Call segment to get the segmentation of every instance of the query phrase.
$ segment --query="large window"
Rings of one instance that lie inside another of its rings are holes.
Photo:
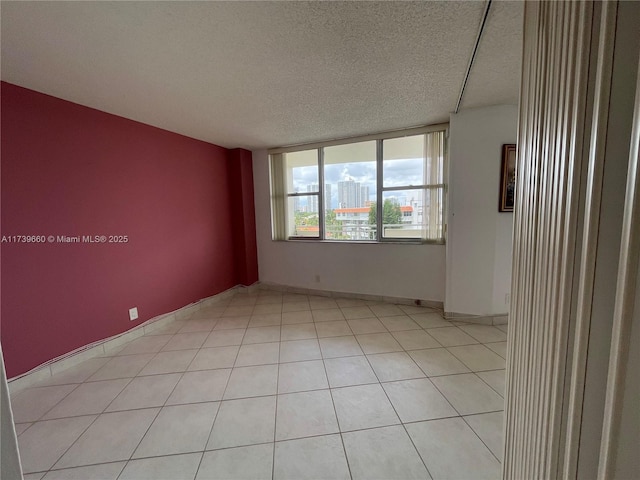
[[[444,196],[445,184],[444,171],[446,151],[446,127],[407,130],[401,137],[398,133],[368,137],[364,140],[310,146],[305,149],[286,149],[271,151],[271,173],[273,238],[280,240],[301,238],[340,241],[444,242]]]

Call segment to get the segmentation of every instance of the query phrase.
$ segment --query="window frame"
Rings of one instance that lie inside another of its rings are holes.
[[[318,184],[318,192],[284,192],[285,212],[288,208],[288,198],[308,196],[318,195],[318,221],[319,233],[317,237],[311,237],[299,235],[293,236],[285,235],[286,238],[279,239],[273,229],[272,241],[301,241],[366,244],[385,243],[408,244],[445,244],[447,231],[447,206],[448,154],[449,124],[445,123],[434,125],[335,140],[287,147],[281,147],[268,150],[270,165],[274,155],[280,155],[284,170],[286,160],[283,154],[311,150],[317,150]],[[376,240],[337,240],[325,238],[325,221],[326,211],[324,173],[324,148],[326,147],[364,142],[376,140]],[[434,132],[444,132],[443,165],[443,183],[431,184],[384,187],[384,169],[383,140],[393,139],[426,134]],[[442,237],[437,239],[419,238],[383,237],[383,193],[389,191],[401,191],[403,190],[423,190],[423,196],[430,190],[442,190]],[[274,206],[273,202],[278,201],[273,192],[274,181],[271,177],[272,213],[272,228],[273,226]],[[288,220],[285,214],[285,225]],[[270,169],[272,176],[274,170]]]

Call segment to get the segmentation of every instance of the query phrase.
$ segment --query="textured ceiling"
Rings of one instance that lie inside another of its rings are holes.
[[[2,80],[138,121],[228,147],[262,148],[311,142],[445,121],[454,109],[484,9],[484,2],[6,2],[1,2]],[[462,107],[516,102],[519,84],[522,3],[495,1]]]

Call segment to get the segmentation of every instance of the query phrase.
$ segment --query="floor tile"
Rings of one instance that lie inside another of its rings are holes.
[[[441,344],[445,347],[463,345],[476,344],[479,342],[464,332],[458,327],[445,327],[441,328],[436,328],[428,329],[427,332],[437,340]]]
[[[442,317],[439,313],[431,312],[432,313],[409,314],[413,321],[417,323],[420,327],[426,329],[442,327],[449,327],[453,326],[451,323],[442,318]]]
[[[319,343],[322,353],[322,358],[331,358],[352,356],[361,355],[363,354],[362,350],[355,337],[353,336],[345,336],[343,337],[331,337],[319,339]]]
[[[166,343],[162,349],[164,351],[198,349],[202,346],[209,334],[207,330],[206,332],[179,333],[173,336],[173,338]]]
[[[272,343],[246,344],[241,346],[235,363],[235,367],[258,365],[273,364],[277,364],[279,359],[279,352],[280,342],[274,342]]]
[[[346,307],[359,306],[363,306],[367,305],[367,301],[365,300],[354,298],[337,298],[336,301],[337,305],[341,308]]]
[[[202,457],[202,453],[193,453],[189,454],[184,454],[134,460],[128,462],[118,480],[156,480],[164,478],[174,480],[194,480],[200,461]]]
[[[101,414],[96,420],[80,437],[56,464],[54,468],[63,468],[124,460],[128,460],[157,414],[159,408]]]
[[[414,330],[419,330],[422,328],[409,317],[405,315],[406,316],[398,316],[382,317],[380,320],[387,329],[391,332],[405,331]]]
[[[403,349],[390,333],[376,333],[374,334],[356,335],[357,340],[365,354],[385,353],[390,352],[402,351]]]
[[[506,333],[508,333],[508,324],[503,324],[505,325],[496,325],[496,329],[497,328],[502,331]]]
[[[125,462],[115,462],[113,463],[109,463],[58,470],[53,470],[49,472],[44,476],[44,480],[85,480],[89,479],[110,480],[117,480],[125,465]]]
[[[245,329],[231,329],[227,330],[213,330],[202,346],[204,348],[241,345],[245,333]]]
[[[283,363],[297,361],[321,359],[319,344],[317,339],[310,339],[308,340],[302,340],[281,342],[280,353],[280,362]]]
[[[210,403],[204,403],[163,407],[140,443],[132,458],[137,458],[203,451],[204,449],[219,406],[219,401]]]
[[[110,360],[99,370],[90,377],[88,381],[92,382],[100,380],[112,380],[116,378],[128,378],[135,377],[156,354],[150,353],[144,353],[140,355],[128,355],[125,357],[115,357]]]
[[[152,324],[148,325],[145,329],[145,336],[164,335],[172,335],[177,333],[183,325],[183,322],[174,320],[162,326],[156,327]]]
[[[309,296],[305,294],[293,293],[284,293],[282,297],[283,304],[288,303],[309,303],[308,297]]]
[[[174,374],[168,374],[139,377],[134,378],[114,400],[106,410],[110,412],[113,411],[130,410],[139,408],[158,407],[162,407],[180,379],[181,374],[176,373]]]
[[[397,331],[392,333],[393,336],[405,350],[412,350],[434,348],[442,347],[437,341],[424,330],[410,330],[408,331]]]
[[[477,375],[499,394],[504,397],[505,389],[505,370],[496,370],[492,371],[478,372]]]
[[[341,336],[352,335],[352,331],[346,321],[332,321],[330,322],[319,322],[315,324],[315,328],[317,332],[317,336],[320,338]]]
[[[312,310],[327,309],[334,309],[339,308],[335,300],[328,298],[317,298],[309,297],[309,303]]]
[[[264,304],[256,305],[253,311],[253,315],[264,314],[274,313],[278,313],[278,314],[282,313],[282,303],[271,303],[269,304]]]
[[[417,364],[424,372],[428,376],[449,375],[459,373],[465,373],[470,371],[464,364],[444,348],[432,348],[434,349],[416,350],[408,352]]]
[[[205,452],[197,475],[196,480],[267,480],[272,478],[273,452],[273,443]]]
[[[29,388],[13,396],[11,400],[13,413],[14,422],[19,423],[36,421],[43,417],[46,413],[73,391],[77,388],[77,385],[61,385],[57,386],[53,386]]]
[[[502,369],[505,368],[505,360],[501,357],[483,345],[477,344],[479,345],[472,345],[452,347],[448,348],[449,352],[451,353],[463,362],[470,370],[478,372],[478,371]]]
[[[421,306],[416,305],[412,305],[398,304],[397,306],[406,314],[410,315],[422,313],[433,312],[433,309]]]
[[[288,325],[283,326],[281,332],[281,341],[297,340],[310,339],[318,337],[317,336],[315,325],[313,323],[304,324]]]
[[[300,312],[308,312],[310,317],[311,313],[310,310],[310,306],[308,302],[287,302],[283,304],[282,308],[283,316],[283,322],[285,317],[285,314],[289,313]]]
[[[275,447],[274,480],[339,480],[350,480],[350,475],[342,442],[340,435],[327,435],[316,437],[284,441],[276,443]]]
[[[474,374],[462,374],[449,376],[435,377],[431,379],[434,384],[460,414],[465,415],[503,410],[504,408],[504,400],[493,390]]]
[[[331,390],[341,432],[368,428],[392,425],[400,422],[382,387],[377,384],[338,388]]]
[[[348,324],[354,334],[384,333],[388,333],[386,327],[381,323],[379,319],[375,318],[364,318],[362,319],[356,319],[348,320]]]
[[[250,316],[244,316],[240,317],[234,317],[220,318],[217,323],[213,330],[214,332],[216,331],[232,329],[246,329],[248,326],[250,320]]]
[[[375,316],[371,309],[367,306],[354,306],[352,307],[345,307],[341,309],[344,316],[347,320],[348,319],[371,318]]]
[[[154,335],[152,336],[145,336],[139,337],[128,343],[125,348],[120,351],[117,355],[124,355],[148,353],[158,353],[172,337],[172,335]]]
[[[310,310],[308,304],[302,304],[307,307],[301,311],[293,311],[283,312],[282,317],[282,325],[295,324],[309,323],[313,322],[313,318]],[[293,306],[288,308],[294,308]],[[283,310],[285,308],[283,305]]]
[[[345,319],[341,309],[337,308],[328,308],[330,309],[312,310],[312,315],[314,322],[332,321],[343,320]]]
[[[325,389],[329,387],[325,371],[323,360],[314,360],[312,361],[307,361],[281,364],[279,368],[278,393],[281,394],[321,389]]]
[[[384,304],[373,305],[369,307],[377,317],[395,316],[400,315],[406,314],[396,305],[382,303]]]
[[[95,357],[86,360],[75,366],[57,373],[51,377],[43,381],[39,382],[37,386],[48,386],[53,385],[76,384],[84,382],[109,361],[110,359],[106,357]]]
[[[249,327],[255,327],[278,326],[281,324],[281,313],[271,313],[269,314],[262,314],[252,315],[249,323]]]
[[[34,423],[16,423],[14,426],[16,433],[16,435],[20,435],[30,427]]]
[[[67,396],[43,417],[45,419],[50,419],[102,413],[109,405],[120,393],[130,381],[130,379],[119,379],[97,382],[90,382],[82,384]]]
[[[244,316],[252,314],[254,306],[252,305],[248,305],[246,306],[230,306],[226,308],[222,316],[225,317]]]
[[[280,295],[259,295],[256,301],[256,306],[261,305],[274,304],[278,304],[281,306],[283,302],[281,293]]]
[[[232,372],[224,395],[224,399],[234,399],[258,396],[273,395],[277,394],[277,385],[278,365],[262,365],[264,366],[240,367],[234,368]]]
[[[406,427],[417,449],[434,479],[464,478],[483,479],[495,479],[500,477],[500,464],[487,448],[461,418],[451,418],[410,424]]]
[[[208,450],[273,442],[274,438],[276,407],[276,396],[268,396],[225,401],[221,403],[206,449]]]
[[[97,416],[84,416],[39,422],[33,425],[18,438],[22,466],[25,473],[49,470],[63,454],[94,420]]]
[[[425,375],[408,354],[404,352],[389,353],[372,355],[366,355],[380,382],[402,380],[425,377]]]
[[[508,342],[504,341],[502,342],[486,343],[485,346],[493,351],[499,355],[503,358],[506,359],[507,353],[507,343]]]
[[[23,471],[23,475],[22,480],[41,480],[45,474],[45,472],[33,473],[25,474]]]
[[[506,333],[493,326],[483,325],[464,325],[459,327],[461,330],[470,335],[478,341],[482,343],[495,342],[501,342],[506,341]]]
[[[309,392],[293,393],[278,396],[276,423],[276,440],[283,440],[329,434],[338,432],[338,425],[329,389]]]
[[[280,341],[281,332],[281,328],[278,324],[277,326],[272,326],[249,328],[247,329],[242,342],[244,344],[250,344],[263,343],[276,342]]]
[[[221,400],[229,378],[231,373],[231,369],[216,369],[190,372],[184,373],[168,400],[165,404],[169,405],[216,401]]]
[[[374,383],[378,383],[378,380],[369,363],[364,356],[354,356],[352,357],[335,358],[325,359],[324,361],[329,382],[331,388]]]
[[[239,346],[224,346],[226,347],[203,348],[196,354],[188,369],[190,371],[211,369],[228,368],[233,367],[239,350]]]
[[[194,319],[185,321],[182,327],[177,333],[203,332],[209,332],[213,329],[217,322],[217,320],[211,319]]]
[[[503,436],[503,428],[504,412],[495,412],[491,413],[473,415],[464,417],[465,420],[490,450],[500,461],[502,460]]]
[[[139,375],[151,375],[182,372],[186,371],[189,365],[199,350],[181,350],[161,352],[151,359],[147,365],[140,371]]]
[[[386,479],[419,479],[423,480],[431,478],[406,432],[401,426],[385,427],[342,434],[352,477],[355,480]]]
[[[454,416],[459,415],[446,399],[435,387],[429,379],[417,379],[386,383],[382,385],[396,411],[403,423],[421,421]]]

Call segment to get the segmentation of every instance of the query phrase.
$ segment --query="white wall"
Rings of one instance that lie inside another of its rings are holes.
[[[508,306],[505,296],[510,293],[513,213],[498,213],[502,144],[517,143],[518,106],[503,105],[469,110],[451,115],[450,124],[449,202],[448,207],[448,232],[446,260],[446,288],[445,311],[465,314],[484,315],[507,314]]]
[[[444,245],[353,244],[349,243],[301,241],[271,241],[271,223],[268,156],[265,150],[253,151],[253,166],[259,274],[260,281],[306,288],[437,301],[444,301],[445,249]],[[316,275],[320,275],[320,282],[315,281]]]

